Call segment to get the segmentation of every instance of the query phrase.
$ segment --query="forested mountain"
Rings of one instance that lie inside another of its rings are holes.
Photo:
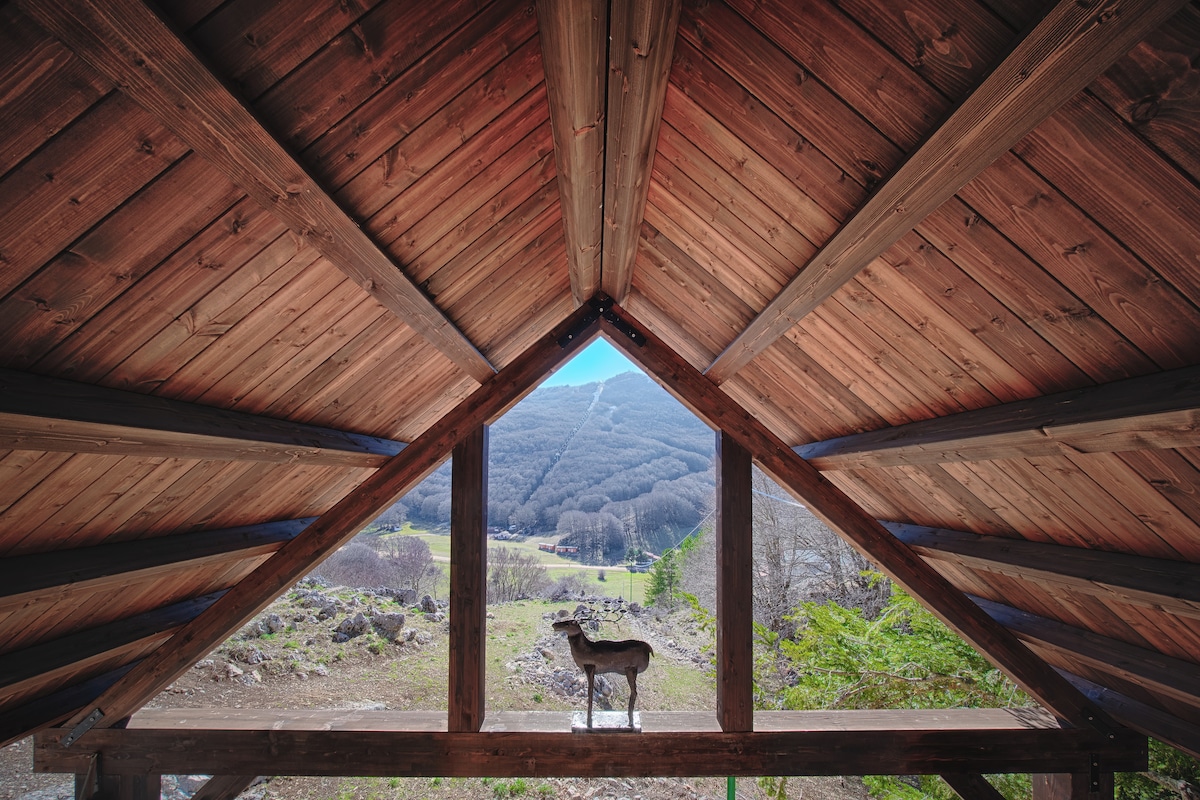
[[[490,429],[489,525],[521,531],[527,535],[562,538],[560,544],[578,546],[581,559],[589,563],[619,563],[631,547],[657,552],[674,544],[710,513],[713,501],[714,433],[661,388],[639,372],[628,372],[601,383],[540,388],[508,412]],[[450,468],[446,464],[400,500],[415,523],[446,524],[450,511]]]

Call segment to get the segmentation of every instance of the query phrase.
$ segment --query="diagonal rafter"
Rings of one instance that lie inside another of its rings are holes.
[[[255,614],[387,508],[402,493],[438,466],[467,433],[503,413],[596,336],[596,312],[586,304],[453,408],[391,460],[224,595],[205,612],[179,630],[171,639],[170,646],[157,649],[99,697],[93,707],[103,713],[98,726],[107,727],[132,713]],[[93,708],[91,704],[73,718],[70,724],[77,727]]]
[[[554,145],[572,294],[576,307],[583,304],[600,289],[604,177],[605,114],[608,37],[608,0],[578,0],[574,2],[541,0],[536,3]]]
[[[496,372],[490,363],[430,299],[391,260],[285,148],[152,9],[140,0],[90,0],[83,2],[29,0],[21,3],[22,10],[102,73],[265,208],[273,213],[375,298],[480,383]]]
[[[728,395],[619,307],[610,308],[602,318],[602,334],[658,381],[694,413],[750,451],[759,466],[840,535],[869,557],[880,569],[918,599],[952,629],[1009,674],[1024,690],[1058,715],[1077,725],[1112,731],[1116,727],[1100,709],[955,587],[810,465]]]
[[[614,0],[611,11],[604,183],[604,220],[601,289],[619,303],[630,289],[638,239],[645,208],[658,132],[661,121],[681,6],[680,0]]]
[[[965,100],[894,172],[705,371],[718,385],[729,378],[929,215],[1042,121],[1184,5],[1184,0],[1111,0],[1096,5],[1060,0]]]

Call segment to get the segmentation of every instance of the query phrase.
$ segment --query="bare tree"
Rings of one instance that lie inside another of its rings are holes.
[[[391,574],[387,585],[411,589],[419,595],[432,592],[443,575],[442,569],[435,564],[430,548],[424,540],[415,536],[392,536],[381,541],[380,554],[385,561]]]
[[[497,548],[488,552],[488,603],[506,602],[536,596],[549,582],[546,570],[536,557],[505,548]]]

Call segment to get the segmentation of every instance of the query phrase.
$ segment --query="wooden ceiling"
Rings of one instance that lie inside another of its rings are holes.
[[[0,627],[0,740],[73,718],[115,697],[134,709],[271,596],[449,453],[465,422],[501,414],[558,358],[548,349],[602,291],[658,349],[643,361],[667,387],[757,436],[759,461],[812,478],[805,501],[862,546],[849,520],[883,521],[888,557],[930,572],[921,599],[995,619],[1117,721],[1200,754],[1200,71],[1200,7],[1150,0],[1042,5],[1031,0],[786,0],[436,3],[401,0],[186,0],[152,8],[136,0],[25,0],[0,6]],[[998,663],[1025,657],[996,644]]]

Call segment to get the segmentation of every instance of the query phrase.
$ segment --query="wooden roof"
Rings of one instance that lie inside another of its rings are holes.
[[[614,1],[601,3],[180,0],[153,9],[136,0],[25,0],[0,6],[0,705],[0,740],[104,710],[103,727],[127,715],[440,461],[470,428],[501,413],[590,336],[607,335],[925,601],[1071,722],[1099,710],[1124,724],[1200,754],[1200,78],[1200,7],[1152,0],[1042,5],[1029,0]]]

